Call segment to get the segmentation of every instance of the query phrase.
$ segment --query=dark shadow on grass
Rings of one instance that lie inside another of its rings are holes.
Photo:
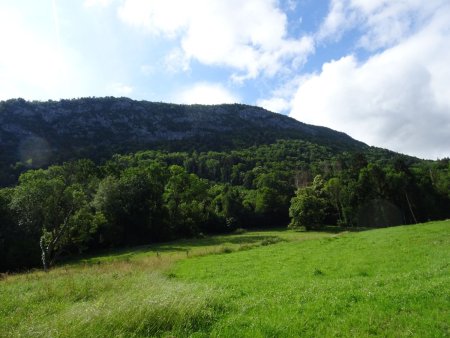
[[[200,239],[195,239],[183,240],[177,241],[177,244],[182,245],[194,247],[205,246],[219,245],[227,243],[236,244],[251,244],[257,242],[262,241],[273,238],[278,238],[278,236],[270,235],[238,235],[230,234],[230,235],[214,237],[208,237]],[[161,246],[165,246],[162,243]]]
[[[184,252],[188,253],[192,248],[215,246],[226,244],[250,245],[260,243],[266,245],[278,242],[282,239],[274,235],[244,235],[231,234],[219,236],[187,239],[182,239],[174,241],[166,242],[130,247],[100,250],[76,257],[71,257],[67,259],[61,259],[57,265],[73,264],[77,264],[81,262],[88,264],[98,264],[104,258],[113,260],[116,258],[125,259],[129,259],[140,254],[151,253],[180,252]]]
[[[312,231],[321,232],[332,233],[334,234],[344,232],[358,232],[370,230],[376,228],[360,227],[349,227],[337,226],[327,225],[329,226],[324,226],[311,230]]]

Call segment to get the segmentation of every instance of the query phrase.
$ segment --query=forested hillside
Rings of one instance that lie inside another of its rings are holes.
[[[100,249],[145,244],[183,237],[200,236],[208,233],[227,232],[240,228],[286,226],[313,229],[331,225],[345,227],[377,227],[419,222],[450,217],[450,164],[448,160],[426,161],[372,148],[362,152],[337,152],[331,147],[298,140],[280,140],[276,143],[222,152],[173,152],[152,150],[126,155],[115,155],[99,166],[89,159],[81,159],[43,169],[30,170],[22,174],[16,186],[0,189],[0,270],[14,270],[44,264],[45,269],[51,267],[59,258]]]
[[[14,184],[19,174],[27,169],[43,167],[53,164],[60,164],[64,161],[88,158],[99,164],[115,154],[123,154],[150,149],[156,149],[174,151],[223,151],[246,148],[251,146],[272,143],[279,139],[297,139],[331,147],[335,151],[367,149],[366,145],[351,138],[347,135],[327,128],[308,125],[283,115],[273,113],[258,107],[236,104],[208,106],[198,105],[181,105],[132,100],[127,98],[93,98],[40,102],[17,99],[0,102],[0,186]]]
[[[344,134],[325,128],[307,125],[284,116],[246,105],[192,106],[136,101],[124,98],[83,99],[41,102],[28,102],[21,99],[0,102],[1,185],[6,186],[0,190],[0,271],[13,270],[43,265],[46,270],[60,258],[104,248],[131,246],[211,233],[226,232],[239,228],[288,226],[315,230],[324,226],[359,227],[375,227],[414,223],[450,217],[450,175],[448,159],[437,161],[427,161],[368,146]]]

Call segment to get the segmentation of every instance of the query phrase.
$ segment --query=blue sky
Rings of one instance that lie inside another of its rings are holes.
[[[154,101],[207,104],[237,102],[261,106],[311,124],[326,126],[344,132],[366,143],[425,158],[450,157],[450,2],[446,0],[278,0],[22,0],[0,0],[0,100],[21,97],[31,100],[42,100],[91,96],[121,96]]]

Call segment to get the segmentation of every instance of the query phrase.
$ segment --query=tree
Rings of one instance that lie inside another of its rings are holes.
[[[303,227],[308,230],[318,228],[323,225],[326,214],[327,203],[324,197],[324,183],[320,175],[316,176],[312,185],[307,187],[298,189],[295,196],[291,200],[291,205],[289,209],[289,215],[291,219],[290,227]]]
[[[107,222],[100,232],[100,243],[108,245],[132,245],[143,244],[166,238],[168,234],[165,228],[166,219],[163,198],[164,187],[166,180],[166,175],[162,166],[155,161],[145,166],[127,168],[122,171],[119,178],[108,176],[100,182],[94,201],[95,208],[105,216]]]
[[[211,188],[210,192],[213,198],[211,208],[221,221],[222,224],[224,224],[224,229],[230,230],[235,228],[241,225],[242,221],[242,217],[245,211],[243,204],[242,196],[239,191],[236,187],[229,184],[223,185],[216,185]]]
[[[11,208],[15,213],[20,227],[29,229],[29,231],[39,233],[39,246],[41,250],[41,258],[44,270],[48,270],[66,247],[79,244],[87,239],[93,231],[92,216],[89,212],[86,196],[80,184],[66,185],[62,168],[54,166],[46,170],[33,170],[20,175],[19,184],[14,190],[10,204]],[[79,227],[81,222],[84,227]]]
[[[120,194],[118,179],[113,176],[107,176],[99,183],[98,188],[93,200],[93,205],[98,214],[102,215],[104,219],[103,226],[98,229],[97,241],[100,246],[114,246],[120,243],[123,238],[123,225],[121,224],[120,215],[122,208],[122,200]]]
[[[169,168],[170,177],[165,187],[164,198],[165,205],[168,211],[170,224],[172,231],[178,235],[192,235],[197,233],[201,224],[205,223],[208,219],[208,183],[194,174],[190,174],[182,167],[174,165]]]
[[[349,225],[347,214],[346,210],[343,204],[343,196],[345,193],[345,189],[340,179],[338,178],[332,178],[328,180],[325,186],[325,190],[331,203],[337,212],[338,216],[338,224],[340,225],[344,224]]]
[[[10,207],[10,204],[14,190],[13,188],[5,188],[0,190],[0,271],[14,270],[18,268],[31,267],[39,264],[39,257],[40,251],[38,245],[34,245],[39,242],[39,234],[24,228],[18,226],[13,213]]]
[[[272,170],[272,172],[260,174],[255,180],[257,189],[255,203],[255,211],[261,218],[260,222],[262,222],[268,225],[285,225],[288,221],[287,217],[289,205],[289,199],[293,193],[291,185],[289,184],[285,174],[279,171]]]

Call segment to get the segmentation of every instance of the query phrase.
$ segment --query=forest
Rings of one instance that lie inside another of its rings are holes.
[[[336,152],[329,147],[299,140],[280,140],[272,144],[219,152],[172,152],[160,150],[142,151],[125,155],[115,155],[105,162],[97,164],[88,159],[80,159],[42,169],[31,169],[21,174],[16,185],[0,188],[0,271],[16,271],[41,266],[46,270],[61,260],[105,249],[126,247],[217,233],[226,233],[242,228],[293,227],[306,230],[318,230],[328,227],[347,229],[382,227],[450,218],[450,160],[426,161],[374,148],[361,152]]]

